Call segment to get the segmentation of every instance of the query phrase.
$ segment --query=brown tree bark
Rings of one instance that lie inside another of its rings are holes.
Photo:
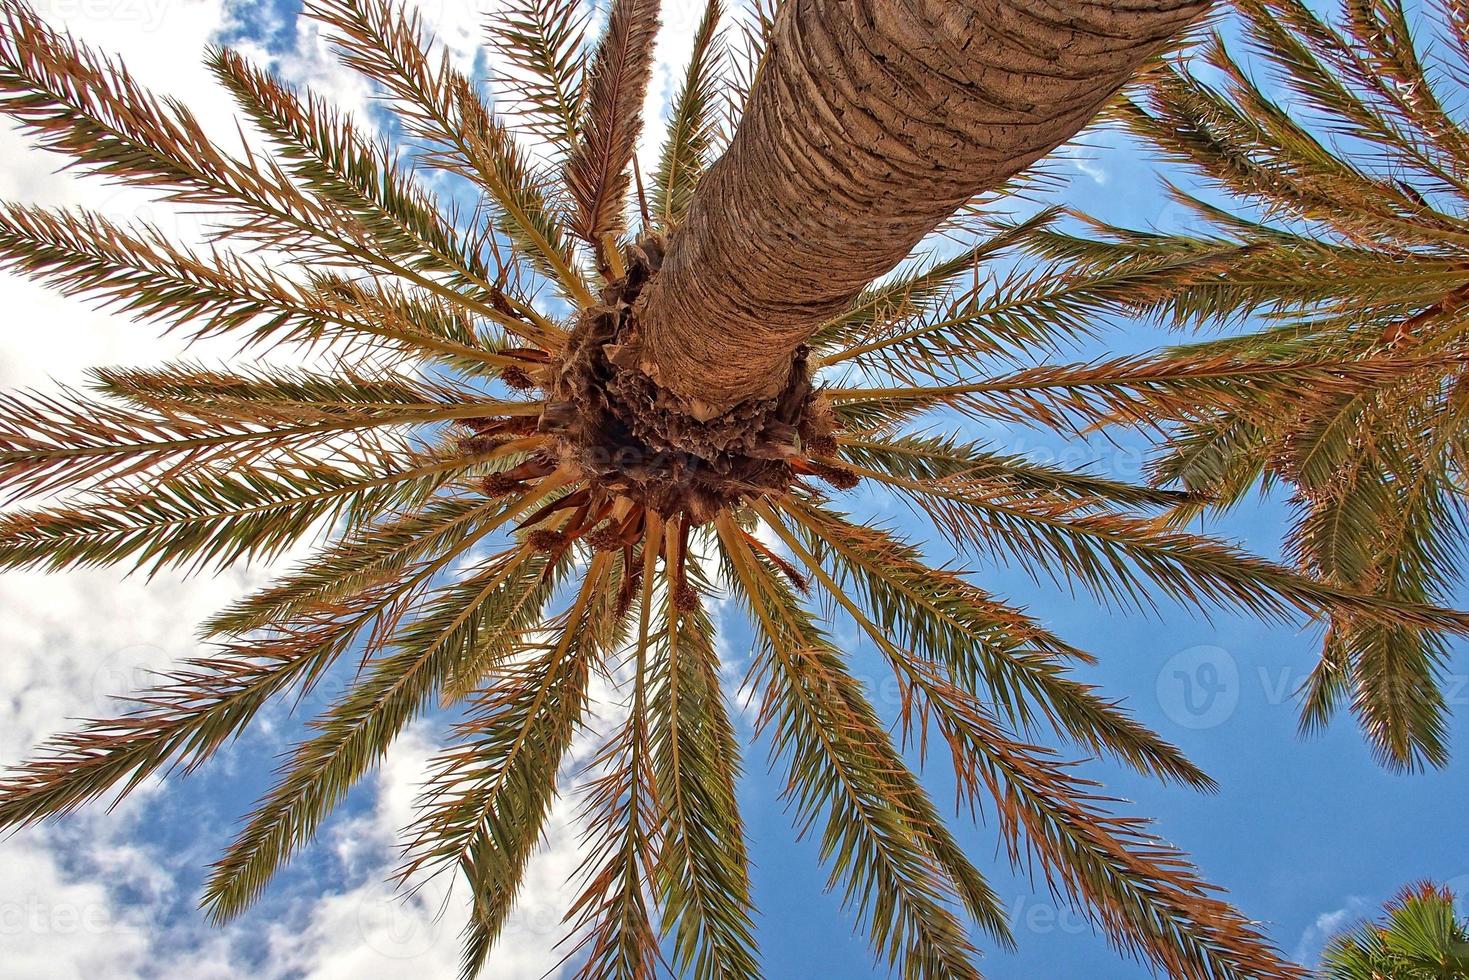
[[[922,239],[975,195],[997,187],[1082,129],[1140,66],[1206,10],[1211,0],[785,0],[777,15],[770,47],[744,117],[728,150],[698,188],[685,224],[674,234],[663,269],[646,290],[637,309],[645,366],[661,386],[683,397],[703,416],[782,389],[796,349],[866,286],[901,262]]]

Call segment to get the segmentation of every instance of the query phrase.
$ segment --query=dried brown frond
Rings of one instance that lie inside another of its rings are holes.
[[[568,223],[575,233],[598,250],[601,262],[606,269],[609,238],[614,240],[625,228],[624,210],[630,184],[629,169],[642,125],[641,111],[652,67],[653,48],[659,24],[659,0],[614,0],[605,34],[600,43],[588,83],[581,137],[566,166],[566,187],[576,207]]]

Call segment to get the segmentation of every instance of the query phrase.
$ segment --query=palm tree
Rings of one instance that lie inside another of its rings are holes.
[[[1071,276],[1117,287],[1118,308],[1184,327],[1237,322],[1250,313],[1263,313],[1263,328],[1181,347],[1178,355],[1242,358],[1264,365],[1304,358],[1437,359],[1437,363],[1357,391],[1278,400],[1258,397],[1217,411],[1185,412],[1153,465],[1158,484],[1176,483],[1201,497],[1176,514],[1181,521],[1209,506],[1228,508],[1258,486],[1289,486],[1296,514],[1286,543],[1296,562],[1325,582],[1412,602],[1444,602],[1460,579],[1469,416],[1464,379],[1469,302],[1469,129],[1448,110],[1444,83],[1415,44],[1401,0],[1344,3],[1337,23],[1321,19],[1299,0],[1242,0],[1243,37],[1282,94],[1273,100],[1213,35],[1191,63],[1155,73],[1146,96],[1123,113],[1134,132],[1223,192],[1231,204],[1222,208],[1173,186],[1169,192],[1207,228],[1196,235],[1140,232],[1092,223],[1085,235],[1040,231],[1035,250],[1067,265]],[[1347,701],[1385,764],[1406,768],[1446,763],[1446,707],[1441,685],[1448,653],[1442,633],[1341,614],[1333,619],[1319,664],[1303,688],[1302,729],[1319,729]],[[1448,77],[1462,82],[1469,67],[1469,4],[1442,0],[1446,44],[1432,46]]]
[[[1105,290],[1057,301],[1042,281],[977,285],[979,264],[1027,232],[979,216],[964,197],[1010,175],[1065,134],[1047,124],[1016,138],[1016,159],[950,186],[944,235],[967,240],[958,255],[921,259],[851,295],[816,297],[793,279],[779,371],[764,357],[778,340],[688,319],[667,284],[708,262],[700,303],[731,303],[738,244],[718,240],[760,210],[739,181],[805,200],[777,171],[741,177],[783,137],[742,123],[719,164],[725,98],[761,120],[794,95],[779,87],[797,33],[857,16],[860,5],[789,3],[750,30],[759,79],[748,93],[727,75],[719,2],[709,3],[658,167],[645,180],[633,161],[657,4],[618,0],[596,45],[569,0],[515,0],[490,37],[518,83],[510,130],[404,9],[374,0],[312,0],[344,62],[372,79],[395,114],[399,147],[376,141],[331,107],[221,48],[208,61],[266,145],[230,153],[210,140],[187,107],[144,91],[120,65],[49,29],[17,0],[0,0],[0,108],[76,167],[218,216],[217,241],[193,247],[89,213],[9,205],[0,212],[0,254],[12,270],[199,337],[223,334],[296,360],[94,371],[92,392],[7,394],[0,417],[0,484],[23,508],[0,516],[0,566],[59,570],[94,565],[205,570],[278,558],[325,527],[331,538],[273,584],[213,616],[201,629],[211,647],[117,717],[57,738],[0,782],[0,827],[31,825],[168,770],[198,768],[272,700],[309,693],[335,671],[352,682],[314,722],[209,878],[202,904],[220,922],[244,910],[411,721],[440,703],[458,710],[406,841],[403,882],[447,870],[472,891],[463,973],[478,973],[506,919],[561,783],[575,785],[588,819],[581,893],[568,918],[580,977],[650,977],[660,965],[695,978],[758,976],[744,839],[734,788],[742,754],[724,700],[709,597],[724,589],[743,606],[758,642],[749,682],[801,827],[817,828],[833,880],[869,932],[875,952],[907,978],[977,977],[966,917],[1003,945],[1011,941],[998,896],[960,848],[901,750],[946,744],[966,804],[990,802],[1008,856],[1074,897],[1120,948],[1182,978],[1281,978],[1299,973],[1174,850],[1108,801],[1042,738],[1198,789],[1212,785],[1182,754],[1068,671],[1089,656],[888,530],[846,517],[831,496],[864,482],[912,502],[971,557],[995,552],[1123,606],[1168,599],[1277,617],[1342,613],[1423,629],[1469,630],[1465,615],[1336,588],[1152,519],[1181,495],[1039,465],[912,427],[933,410],[1062,426],[1303,385],[1350,393],[1424,366],[1392,358],[1269,365],[1244,386],[1222,382],[1218,357],[997,369],[1067,334],[1068,313],[1104,302]],[[1144,28],[1110,37],[1111,75],[1090,64],[1065,128],[1074,128],[1197,4],[1079,4],[1059,54],[1035,35],[1057,78],[1088,49],[1086,18]],[[904,691],[897,746],[815,606],[822,601],[853,620],[891,667]],[[892,248],[854,258],[874,278],[938,218],[864,213],[844,195],[813,215],[838,240],[850,221]],[[590,685],[601,675],[621,692],[595,760],[579,775],[560,772],[574,736],[592,724]],[[954,10],[1006,7],[994,31],[1074,5],[971,4],[893,28],[931,57]],[[678,342],[705,355],[714,335],[745,375],[680,375]],[[422,173],[474,190],[472,208],[441,206]],[[774,269],[798,247],[787,240],[749,268]],[[773,396],[736,399],[757,378],[780,380]],[[780,299],[748,293],[752,316]]]
[[[1426,882],[1407,888],[1385,907],[1383,918],[1332,938],[1325,951],[1320,975],[1327,980],[1464,980],[1469,977],[1469,922],[1456,915],[1454,893]]]

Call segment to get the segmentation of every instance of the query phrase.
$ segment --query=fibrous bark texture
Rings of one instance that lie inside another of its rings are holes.
[[[668,403],[673,397],[637,368],[638,344],[627,344],[630,312],[647,283],[656,277],[665,250],[663,241],[649,234],[626,254],[627,275],[604,288],[600,305],[583,310],[568,349],[548,379],[549,401],[540,421],[539,431],[557,437],[559,459],[584,474],[595,485],[666,517],[682,515],[696,525],[712,520],[721,510],[762,494],[786,492],[798,472],[829,479],[811,460],[797,461],[802,452],[830,441],[830,409],[815,396],[802,350],[797,352],[784,390],[775,399],[749,401],[730,412],[702,421]]]
[[[788,0],[780,6],[766,58],[733,143],[695,193],[688,218],[672,239],[664,267],[645,292],[638,313],[646,367],[662,385],[707,412],[769,395],[783,389],[795,352],[820,324],[907,256],[920,241],[975,195],[997,187],[1081,130],[1141,65],[1208,8],[1210,0]]]

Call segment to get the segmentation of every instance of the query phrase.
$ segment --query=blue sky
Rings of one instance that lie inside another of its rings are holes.
[[[1110,765],[1087,770],[1189,853],[1287,953],[1311,960],[1327,930],[1369,910],[1406,882],[1423,877],[1469,885],[1461,815],[1469,810],[1469,790],[1458,769],[1408,777],[1378,769],[1347,718],[1312,741],[1297,738],[1292,693],[1315,660],[1319,636],[1312,630],[1273,627],[1221,611],[1210,619],[1165,604],[1151,617],[1111,611],[1005,567],[978,567],[975,581],[1017,602],[1100,660],[1086,675],[1185,751],[1219,781],[1220,792],[1205,796],[1148,782]],[[459,919],[451,901],[441,918],[432,888],[415,903],[395,904],[382,881],[391,864],[392,831],[409,815],[416,777],[441,733],[432,723],[415,727],[376,778],[355,792],[333,821],[243,921],[212,932],[193,909],[204,867],[229,842],[236,820],[270,784],[274,756],[291,743],[307,710],[325,704],[331,684],[293,714],[283,705],[205,770],[185,781],[151,787],[110,815],[98,811],[0,843],[0,973],[13,977],[448,976]],[[115,573],[1,577],[0,762],[14,761],[69,717],[94,715],[153,670],[191,652],[190,624],[264,575],[258,570],[205,581],[124,579]],[[205,90],[196,54],[210,38],[226,37],[360,110],[366,105],[363,87],[327,64],[316,36],[286,6],[222,6],[214,0],[48,0],[41,12],[97,44],[120,51],[147,81],[200,105],[201,118],[227,135],[226,100]],[[771,978],[884,976],[837,897],[826,893],[813,841],[793,841],[778,782],[766,772],[765,745],[749,747],[741,796],[751,841],[763,963]],[[1138,978],[1150,971],[1116,956],[1071,908],[1007,867],[991,825],[954,822],[970,853],[1008,900],[1020,951],[988,953],[984,972],[994,978]],[[0,330],[0,384],[7,387],[75,381],[86,364],[157,360],[177,351],[149,329],[103,316],[0,277],[0,303],[45,330]],[[1069,181],[1059,197],[1118,224],[1170,226],[1182,217],[1163,203],[1152,164],[1122,138],[1103,132],[1056,165]],[[521,980],[555,968],[554,935],[566,892],[558,884],[575,862],[576,838],[558,822],[534,871],[524,906],[490,975]],[[0,177],[0,197],[46,203],[83,203],[128,217],[162,218],[186,235],[190,223],[129,195],[54,174],[55,160],[22,152],[14,135],[0,132],[8,166]],[[1000,428],[968,436],[1044,461],[1064,460],[1116,478],[1139,478],[1143,448],[1136,441],[1079,445],[1046,433]],[[1280,501],[1261,501],[1216,524],[1215,531],[1273,557],[1286,514]],[[699,4],[669,2],[655,103],[667,99]],[[891,500],[859,493],[845,505],[902,527],[937,561],[951,558],[945,544]],[[462,58],[471,60],[477,20],[471,4],[430,0],[425,11]],[[1077,355],[1143,350],[1168,338],[1133,324]],[[872,652],[840,621],[857,673],[874,679],[873,698],[892,712]],[[733,616],[725,616],[725,647],[733,669],[747,657],[750,636]],[[1448,696],[1460,709],[1469,699],[1460,647]],[[940,765],[929,780],[941,803],[953,799]],[[1469,728],[1454,724],[1456,757],[1469,756]]]

